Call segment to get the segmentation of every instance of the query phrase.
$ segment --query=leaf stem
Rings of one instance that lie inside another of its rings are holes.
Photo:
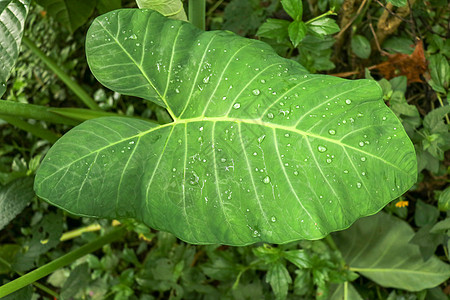
[[[77,97],[88,107],[94,110],[100,110],[98,105],[81,86],[69,77],[59,66],[42,51],[27,37],[23,36],[22,40],[25,45],[38,57],[46,64],[48,68],[52,70]]]
[[[42,139],[44,139],[52,143],[54,143],[60,138],[56,134],[49,130],[42,128],[42,127],[31,124],[19,118],[15,117],[8,116],[0,114],[0,119],[2,119],[12,125],[30,133]]]
[[[55,292],[49,288],[44,285],[39,283],[40,282],[34,282],[33,285],[52,296],[56,298],[60,296]],[[0,256],[0,263],[4,264],[7,268],[21,276],[24,275],[20,272],[14,271],[12,268],[11,264],[2,258]]]
[[[50,274],[58,269],[67,265],[84,256],[97,250],[105,245],[122,238],[125,232],[126,228],[122,226],[120,226],[101,237],[55,260],[10,282],[0,287],[0,298],[10,294]]]
[[[46,121],[51,123],[71,125],[75,126],[81,122],[75,120],[71,118],[66,117],[50,111],[52,109],[47,107],[38,105],[21,103],[10,101],[0,100],[0,115],[5,116],[16,118],[23,118],[39,120]]]
[[[307,25],[317,20],[327,16],[330,15],[336,15],[336,13],[332,10],[330,10],[326,12],[321,15],[318,16],[305,22],[306,26]]]
[[[189,0],[188,8],[189,14],[189,21],[195,26],[203,30],[205,30],[205,13],[206,5],[205,0]]]

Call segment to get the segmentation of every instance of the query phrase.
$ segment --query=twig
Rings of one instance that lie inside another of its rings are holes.
[[[411,21],[403,18],[403,17],[400,16],[395,13],[386,6],[379,1],[380,0],[375,0],[378,4],[384,8],[388,13],[397,18],[398,18],[403,21],[407,23],[411,23]],[[408,5],[410,5],[409,1],[409,0],[408,1]],[[412,8],[410,6],[408,7]]]
[[[356,19],[358,17],[367,1],[368,0],[363,0],[356,13],[351,19],[340,31],[337,35],[336,37],[338,40],[351,25]]]
[[[387,55],[389,54],[385,51],[381,49],[378,39],[372,24],[370,16],[369,17],[369,26],[373,35],[374,39],[374,41],[379,52],[383,55]]]

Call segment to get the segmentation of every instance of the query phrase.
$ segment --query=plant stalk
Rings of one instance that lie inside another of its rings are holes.
[[[36,281],[69,264],[82,257],[99,249],[105,245],[117,240],[121,239],[126,231],[125,227],[121,226],[111,231],[105,235],[55,260],[10,282],[0,287],[0,298],[8,295]]]
[[[22,40],[25,45],[49,67],[66,85],[85,105],[91,109],[96,110],[100,110],[99,106],[81,86],[70,78],[62,69],[33,43],[30,39],[25,36],[23,36]]]
[[[71,125],[75,126],[79,124],[80,122],[71,118],[66,117],[56,113],[50,111],[51,109],[44,106],[14,102],[10,101],[0,100],[0,115],[5,116],[16,118],[23,118],[39,120],[46,121],[51,123]]]
[[[189,21],[194,25],[199,28],[203,30],[205,30],[205,19],[206,1],[204,0],[189,0],[188,8],[189,14]]]
[[[0,119],[1,119],[7,122],[12,125],[30,133],[42,139],[44,139],[50,142],[51,143],[55,143],[59,138],[60,137],[51,131],[43,128],[39,126],[33,125],[19,118],[15,117],[7,116],[0,114]]]

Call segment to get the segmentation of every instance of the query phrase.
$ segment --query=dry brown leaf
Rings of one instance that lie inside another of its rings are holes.
[[[424,82],[419,75],[423,75],[427,70],[427,63],[424,55],[423,42],[419,41],[416,45],[414,52],[410,55],[404,54],[397,54],[389,55],[387,61],[376,65],[376,67],[386,79],[390,79],[399,76],[403,75],[407,77],[408,84],[414,82]]]

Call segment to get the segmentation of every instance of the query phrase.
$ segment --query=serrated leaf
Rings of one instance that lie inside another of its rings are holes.
[[[179,0],[136,0],[139,8],[148,9],[152,9],[157,11],[163,15],[170,18],[175,19],[187,21],[187,17],[183,7],[183,3]]]
[[[288,271],[284,265],[280,262],[276,262],[271,264],[268,271],[266,275],[266,282],[270,284],[276,298],[277,299],[284,299],[286,298],[289,286],[292,282],[292,278],[290,276]]]
[[[292,19],[300,21],[302,20],[303,8],[302,4],[302,0],[282,0],[281,3],[284,9],[288,15],[292,17]]]
[[[303,39],[306,35],[306,33],[307,29],[305,24],[301,21],[294,21],[289,25],[288,30],[290,39],[294,47],[297,47],[298,45]]]
[[[119,10],[105,15],[95,20],[87,35],[87,58],[94,75],[106,86],[117,92],[150,100],[167,108],[175,122],[157,126],[147,121],[109,117],[86,121],[61,138],[48,153],[37,173],[35,189],[40,197],[77,215],[107,218],[135,218],[154,228],[171,232],[183,240],[199,244],[218,243],[236,245],[245,245],[261,241],[280,243],[301,239],[318,239],[335,230],[346,228],[360,216],[373,214],[408,189],[416,180],[416,160],[413,147],[399,121],[384,103],[379,86],[372,80],[351,81],[329,76],[308,74],[303,67],[291,60],[278,57],[270,46],[258,41],[245,39],[229,32],[204,32],[185,22],[167,19],[150,10]]]
[[[34,197],[33,184],[33,179],[29,177],[18,179],[4,186],[0,186],[0,230],[2,229],[22,211]]]
[[[292,250],[283,252],[283,256],[289,261],[294,264],[300,269],[305,268],[311,268],[312,265],[309,257],[305,252],[304,250],[300,249],[296,250]]]
[[[6,82],[17,59],[20,48],[24,28],[24,24],[29,8],[29,0],[0,0],[0,66],[1,64],[0,73],[0,97],[3,95],[6,89]]]
[[[450,274],[450,266],[435,256],[426,261],[422,259],[418,245],[408,243],[414,235],[413,229],[405,222],[397,218],[384,213],[378,213],[377,215],[361,219],[348,229],[341,232],[335,233],[335,241],[350,269],[374,281],[384,287],[390,287],[414,291],[418,291],[436,286],[449,278]]]
[[[65,27],[72,33],[86,22],[91,15],[93,13],[97,3],[97,0],[36,0],[37,3],[45,8],[49,14]]]

